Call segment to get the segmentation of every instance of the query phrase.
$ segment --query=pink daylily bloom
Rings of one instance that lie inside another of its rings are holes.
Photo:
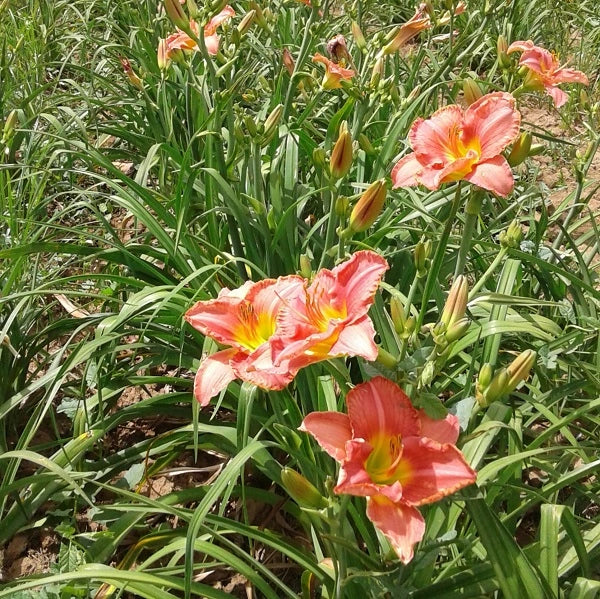
[[[208,54],[212,56],[217,55],[219,46],[219,37],[216,33],[217,28],[236,14],[232,7],[227,5],[221,12],[214,17],[205,25],[203,33],[206,47]],[[186,33],[178,29],[177,32],[166,38],[166,56],[168,59],[172,58],[173,52],[177,50],[197,50],[197,43]],[[190,28],[197,37],[199,34],[199,26],[194,20],[190,20]]]
[[[552,98],[557,109],[567,103],[568,95],[558,87],[558,83],[579,83],[589,85],[588,77],[583,72],[573,69],[561,67],[556,57],[547,50],[535,45],[531,40],[514,42],[507,48],[507,54],[517,51],[523,52],[519,61],[519,65],[527,67],[528,71],[528,76],[524,84],[524,88],[535,89],[544,89]]]
[[[277,331],[271,340],[274,366],[287,365],[290,371],[295,373],[301,368],[316,362],[340,356],[360,356],[370,361],[376,360],[378,351],[374,341],[375,331],[368,312],[384,272],[389,268],[386,260],[373,251],[358,251],[348,260],[331,270],[323,269],[316,274],[311,284],[305,288],[304,292],[292,298],[280,311],[277,322]]]
[[[414,556],[414,545],[422,539],[425,529],[424,521],[417,507],[437,500],[475,482],[476,475],[454,444],[458,436],[458,420],[452,414],[439,421],[433,421],[421,410],[414,408],[409,399],[395,383],[383,377],[377,377],[350,390],[347,397],[348,414],[333,412],[313,412],[304,419],[300,429],[311,434],[323,449],[341,464],[336,493],[367,496],[367,515],[388,539],[402,562],[407,564]]]
[[[296,275],[263,280],[257,283],[248,282],[236,290],[223,289],[217,299],[197,302],[184,316],[185,320],[202,333],[231,348],[220,351],[203,360],[196,374],[194,385],[194,395],[203,407],[233,380],[237,378],[250,382],[264,389],[282,389],[293,379],[293,375],[285,366],[275,367],[271,358],[270,339],[275,331],[277,316],[282,306],[304,290],[304,279]]]
[[[428,119],[417,119],[413,124],[409,133],[409,141],[414,152],[406,156],[396,163],[391,174],[394,188],[410,186],[421,184],[431,190],[436,190],[444,183],[463,179],[501,196],[509,195],[515,185],[509,164],[501,153],[519,134],[521,115],[515,107],[515,100],[512,95],[505,92],[495,92],[483,96],[464,110],[459,105],[449,105],[438,110]]]
[[[325,64],[326,70],[322,84],[323,89],[331,90],[332,89],[341,88],[341,80],[349,80],[354,77],[355,71],[351,69],[347,69],[317,52],[312,58],[313,62]]]

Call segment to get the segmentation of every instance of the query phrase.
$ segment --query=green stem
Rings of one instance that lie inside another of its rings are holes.
[[[336,599],[343,599],[343,583],[347,575],[346,552],[345,548],[341,547],[337,553],[337,570],[335,596]],[[337,530],[340,537],[343,536],[345,515],[347,510],[347,507],[351,497],[350,495],[343,495],[341,501],[339,513],[337,516]]]
[[[465,222],[454,273],[454,279],[460,275],[463,274],[469,251],[478,216],[479,215],[467,212],[465,218]]]
[[[476,282],[472,288],[469,293],[469,302],[481,288],[487,280],[496,269],[500,263],[501,263],[508,251],[508,247],[502,247],[497,255],[493,261],[485,272]]]
[[[456,190],[441,238],[436,250],[427,278],[424,290],[420,309],[415,329],[418,332],[423,324],[427,310],[427,307],[434,287],[437,283],[438,276],[445,254],[450,234],[451,233],[456,215],[461,202],[461,183],[459,180]]]
[[[324,246],[319,266],[319,270],[324,267],[328,256],[328,252],[331,248],[333,244],[337,222],[336,204],[338,193],[337,188],[333,185],[331,185],[329,213]]]

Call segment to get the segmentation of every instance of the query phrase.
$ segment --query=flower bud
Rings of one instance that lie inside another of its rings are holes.
[[[543,153],[546,149],[544,144],[538,144],[532,144],[529,151],[528,156],[530,157],[538,155]]]
[[[463,82],[463,88],[462,86],[464,97],[466,102],[470,105],[482,97],[482,93],[481,89],[478,84],[474,80],[470,78],[466,78]]]
[[[281,472],[281,477],[282,485],[292,498],[302,507],[317,509],[322,509],[327,507],[328,503],[315,486],[299,473],[289,468],[283,468]]]
[[[258,130],[255,122],[253,118],[248,115],[244,115],[244,123],[248,132],[252,138],[255,138],[258,134]]]
[[[186,0],[184,3],[188,11],[189,17],[190,19],[195,20],[200,16],[200,11],[195,1],[196,0]]]
[[[514,359],[512,363],[508,366],[507,371],[509,377],[505,389],[505,393],[509,393],[515,389],[521,381],[527,379],[532,368],[536,361],[537,355],[535,351],[531,350],[525,350]]]
[[[491,403],[500,399],[506,394],[506,385],[509,379],[509,376],[505,368],[501,368],[496,373],[489,385],[485,389],[482,394],[482,396],[477,398],[478,401],[482,407],[488,407]]]
[[[143,90],[144,86],[142,81],[138,75],[134,71],[128,59],[124,57],[119,57],[122,66],[124,71],[128,78],[131,84],[139,90]]]
[[[357,47],[363,52],[366,50],[367,46],[366,41],[362,32],[362,31],[357,23],[353,21],[351,25],[352,36]]]
[[[301,254],[299,259],[300,267],[300,272],[303,277],[307,279],[312,279],[312,266],[310,258],[305,254]]]
[[[421,277],[425,276],[428,263],[428,260],[431,249],[431,243],[428,241],[424,242],[420,241],[415,245],[414,256],[414,263],[417,271],[417,275]]]
[[[384,74],[384,61],[383,57],[379,57],[376,61],[373,68],[371,77],[370,82],[370,86],[376,89]]]
[[[333,178],[339,179],[345,176],[348,172],[352,164],[353,153],[352,150],[352,138],[347,126],[347,122],[344,120],[340,126],[338,138],[331,153],[330,164],[330,173]]]
[[[346,216],[349,204],[349,199],[345,196],[338,196],[335,203],[335,210],[336,214],[340,219]]]
[[[513,248],[518,248],[522,238],[522,230],[519,221],[513,220],[510,224],[506,231],[501,231],[499,237],[500,244],[504,247]]]
[[[269,143],[278,129],[279,122],[281,118],[283,111],[283,104],[278,104],[271,112],[267,118],[264,123],[264,131],[261,143],[263,146]]]
[[[445,334],[446,342],[451,343],[463,337],[469,329],[471,322],[468,318],[462,318],[449,326]]]
[[[532,133],[524,130],[513,144],[511,151],[507,159],[510,166],[514,167],[522,163],[528,156],[531,148],[532,140]]]
[[[249,29],[253,23],[256,17],[256,10],[249,10],[245,15],[237,27],[237,30],[240,36],[243,36]]]
[[[368,155],[373,155],[377,153],[375,149],[368,138],[364,133],[360,133],[358,139],[359,147]]]
[[[380,179],[370,185],[360,198],[354,207],[350,216],[349,223],[349,228],[354,232],[361,232],[369,228],[374,222],[381,212],[387,193],[387,191],[385,179]]]
[[[416,320],[415,316],[410,316],[405,320],[404,330],[400,337],[406,339],[411,336],[415,329],[416,325]]]
[[[504,35],[499,35],[497,39],[497,48],[498,62],[501,68],[506,69],[510,68],[511,64],[511,61],[507,53],[508,47],[508,43]]]
[[[478,377],[478,386],[480,386],[483,391],[491,382],[493,375],[493,366],[489,363],[484,363],[481,368]]]
[[[168,57],[168,49],[166,39],[160,38],[157,53],[157,61],[159,69],[162,71],[166,70],[169,66],[170,60]]]
[[[164,4],[165,10],[170,19],[175,26],[185,31],[189,28],[189,18],[183,6],[179,0],[164,0]]]
[[[392,296],[390,303],[390,313],[393,325],[396,332],[400,335],[404,332],[405,324],[405,320],[406,320],[403,306],[401,300],[396,296]]]
[[[465,275],[459,275],[455,280],[450,290],[440,321],[444,323],[448,329],[456,322],[465,316],[468,297],[468,283]]]
[[[284,48],[282,58],[283,63],[290,76],[294,73],[295,63],[291,54],[287,48]]]
[[[17,110],[13,109],[9,114],[4,124],[2,141],[7,142],[12,138],[14,133],[15,129],[19,123],[19,116]]]

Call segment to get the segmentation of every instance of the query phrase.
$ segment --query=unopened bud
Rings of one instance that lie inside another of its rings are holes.
[[[353,155],[352,148],[352,138],[347,126],[347,122],[344,120],[340,126],[338,138],[331,153],[330,164],[330,171],[332,178],[339,179],[346,175],[351,168]]]
[[[513,220],[505,231],[501,231],[499,235],[499,239],[500,243],[503,247],[514,248],[518,248],[520,244],[522,237],[522,231],[521,226],[518,220]]]
[[[13,109],[9,114],[4,124],[3,133],[3,141],[8,142],[12,137],[17,126],[19,122],[19,118],[17,110]]]
[[[402,338],[408,338],[414,332],[416,325],[416,320],[415,316],[411,316],[406,319],[404,326],[404,330],[401,335]]]
[[[290,76],[294,73],[295,63],[293,59],[291,54],[287,48],[283,48],[282,61],[284,65]]]
[[[404,332],[405,324],[405,314],[403,306],[401,300],[396,296],[392,296],[390,303],[390,313],[393,325],[395,330],[399,335]]]
[[[157,53],[157,61],[159,69],[163,71],[168,68],[170,60],[168,57],[168,48],[167,43],[165,38],[160,38]]]
[[[249,29],[253,23],[256,17],[256,10],[249,10],[245,15],[237,27],[237,30],[240,36],[243,36]]]
[[[354,207],[350,216],[349,223],[349,228],[354,232],[361,232],[369,228],[375,221],[382,209],[387,193],[387,191],[385,179],[381,179],[371,184],[362,195]]]
[[[335,206],[335,210],[336,214],[340,219],[346,216],[349,205],[349,199],[345,196],[338,196],[336,200]]]
[[[425,275],[427,267],[429,255],[431,250],[431,243],[428,241],[424,242],[420,241],[415,245],[414,256],[414,262],[417,272],[418,276],[421,277]]]
[[[532,133],[524,130],[513,144],[511,151],[507,159],[510,166],[514,167],[522,163],[529,155],[532,143]]]
[[[281,477],[282,485],[292,498],[302,507],[317,509],[322,509],[328,506],[327,501],[321,494],[315,486],[303,476],[299,473],[289,468],[283,468],[281,472]]]
[[[403,103],[404,105],[408,105],[415,101],[419,95],[421,91],[421,86],[419,85],[414,88],[411,91],[408,96],[404,99]]]
[[[384,74],[384,61],[383,57],[379,57],[376,61],[373,68],[371,77],[370,82],[370,86],[376,89]]]
[[[454,281],[449,293],[440,321],[444,323],[448,329],[456,322],[465,316],[468,297],[468,283],[465,275],[459,275]]]
[[[164,0],[164,4],[165,10],[170,19],[175,26],[185,31],[189,28],[189,18],[183,6],[179,0]]]
[[[532,368],[536,361],[537,353],[532,350],[525,350],[514,359],[512,363],[508,366],[507,371],[509,378],[506,385],[505,392],[508,393],[516,389],[519,383],[527,379]]]
[[[196,0],[186,0],[184,3],[187,9],[189,16],[189,18],[193,20],[197,19],[200,15],[200,11],[195,1]]]
[[[489,363],[484,363],[481,368],[478,377],[478,382],[477,380],[478,385],[483,390],[488,387],[492,380],[494,371],[493,370],[493,366]]]
[[[462,318],[449,326],[445,334],[446,342],[451,343],[463,337],[469,329],[471,322],[468,318]]]
[[[299,259],[300,267],[300,272],[303,277],[307,279],[312,278],[312,265],[309,257],[305,254],[301,254]]]
[[[351,25],[352,36],[357,47],[363,52],[366,50],[367,46],[366,41],[362,32],[362,31],[357,23],[353,21]]]
[[[130,63],[128,59],[124,57],[119,58],[124,71],[128,78],[131,84],[139,90],[143,90],[144,86],[142,81],[132,68]]]
[[[590,100],[589,95],[585,89],[581,88],[579,94],[579,98],[582,109],[586,109],[590,108]]]
[[[509,376],[505,368],[498,370],[488,386],[486,387],[481,396],[477,398],[482,407],[488,407],[491,403],[500,399],[505,395],[506,385],[509,379]]]
[[[462,86],[464,97],[466,102],[470,105],[481,98],[483,94],[477,82],[470,78],[466,78],[463,82],[463,88]]]
[[[314,165],[321,169],[324,169],[326,164],[326,157],[324,149],[320,147],[318,147],[313,150],[312,157]]]
[[[264,29],[268,28],[267,27],[267,22],[260,6],[254,0],[250,2],[250,8],[255,11],[257,24]]]
[[[258,130],[255,122],[253,118],[248,115],[244,115],[244,123],[248,132],[252,138],[255,138],[258,134]]]
[[[264,123],[264,131],[262,140],[261,145],[265,145],[269,143],[278,129],[279,122],[282,115],[283,109],[283,104],[278,104],[271,112],[267,118]]]
[[[373,155],[377,152],[368,138],[364,133],[360,133],[358,139],[359,147],[368,155]]]
[[[508,46],[507,38],[503,35],[499,35],[497,39],[497,48],[498,62],[501,68],[508,69],[511,65],[511,61],[507,54]]]
[[[217,14],[221,12],[225,7],[227,4],[228,0],[214,0],[210,5],[210,14]]]
[[[542,154],[545,150],[546,148],[544,144],[532,144],[529,151],[528,155],[530,157]]]

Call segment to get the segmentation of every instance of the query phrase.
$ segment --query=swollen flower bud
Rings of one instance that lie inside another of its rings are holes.
[[[371,77],[370,82],[370,86],[376,89],[384,74],[384,61],[382,57],[379,57],[376,61],[373,68]]]
[[[477,382],[483,391],[490,384],[493,376],[493,366],[489,363],[484,363],[481,368],[478,376],[478,380]]]
[[[503,247],[515,248],[519,247],[522,237],[522,231],[521,226],[518,220],[513,220],[510,224],[506,231],[501,231],[499,235],[499,239],[500,243]]]
[[[485,389],[480,397],[478,395],[477,399],[482,407],[488,407],[491,403],[500,399],[506,394],[506,385],[509,379],[508,371],[504,368],[500,368],[496,373],[489,385]]]
[[[532,143],[532,133],[524,130],[513,144],[511,151],[507,159],[510,166],[514,167],[522,163],[529,155]]]
[[[509,377],[505,389],[505,393],[509,393],[515,389],[521,381],[527,379],[532,368],[536,361],[537,353],[532,350],[525,350],[508,366],[507,371]]]
[[[315,486],[299,473],[289,468],[283,468],[281,472],[281,479],[283,486],[292,498],[302,507],[317,509],[322,509],[328,506],[327,501],[321,494]]]
[[[15,129],[19,122],[19,118],[17,110],[13,109],[9,114],[4,124],[2,141],[8,142],[12,138]]]
[[[350,230],[354,232],[361,232],[369,228],[374,222],[379,215],[383,206],[387,193],[387,191],[385,179],[380,179],[370,185],[360,198],[354,207],[350,216],[349,223]]]
[[[164,4],[165,10],[170,19],[175,26],[185,31],[189,28],[189,18],[183,6],[179,0],[164,0]]]
[[[267,118],[264,123],[264,131],[261,143],[263,146],[269,143],[278,129],[279,122],[283,112],[283,104],[278,104],[272,111]]]
[[[240,36],[243,36],[249,29],[253,23],[255,19],[256,15],[256,10],[249,10],[245,15],[237,27],[237,30]]]
[[[431,243],[429,240],[424,242],[420,241],[416,244],[414,254],[414,263],[417,271],[417,275],[420,277],[426,276],[427,272],[428,261],[431,250]]]
[[[468,297],[468,283],[465,275],[459,275],[455,280],[450,290],[440,321],[444,323],[448,329],[456,322],[460,320],[465,316]]]
[[[357,23],[353,21],[351,25],[351,29],[353,38],[355,43],[362,53],[366,50],[367,46],[366,41],[362,32],[362,31]]]
[[[390,313],[393,325],[396,332],[400,335],[404,332],[406,319],[404,309],[401,300],[396,296],[392,296],[390,303]]]
[[[469,329],[471,322],[468,318],[462,318],[451,325],[447,330],[445,334],[446,342],[451,343],[463,337]]]
[[[352,148],[352,138],[347,126],[347,122],[344,120],[340,126],[338,138],[333,149],[330,160],[330,171],[332,178],[339,179],[346,175],[350,169],[352,162],[353,155]]]
[[[377,152],[368,138],[364,133],[360,133],[358,139],[359,147],[368,155],[373,155]]]
[[[341,219],[346,216],[349,204],[349,199],[345,196],[337,196],[335,203],[335,211],[337,216]]]
[[[301,254],[299,259],[300,267],[300,272],[303,277],[307,279],[312,279],[312,265],[309,257],[305,254]]]
[[[508,69],[511,65],[511,61],[507,53],[508,47],[508,43],[504,35],[499,35],[497,39],[497,46],[498,62],[501,68]]]
[[[166,70],[169,66],[170,60],[168,56],[168,48],[167,44],[166,39],[162,38],[159,41],[157,56],[157,61],[159,69],[162,71]]]
[[[312,154],[313,164],[320,169],[324,169],[326,162],[326,157],[324,149],[320,147],[314,149]]]
[[[464,97],[466,102],[470,105],[481,98],[483,94],[480,87],[474,80],[470,78],[466,78],[463,82],[463,91]]]

